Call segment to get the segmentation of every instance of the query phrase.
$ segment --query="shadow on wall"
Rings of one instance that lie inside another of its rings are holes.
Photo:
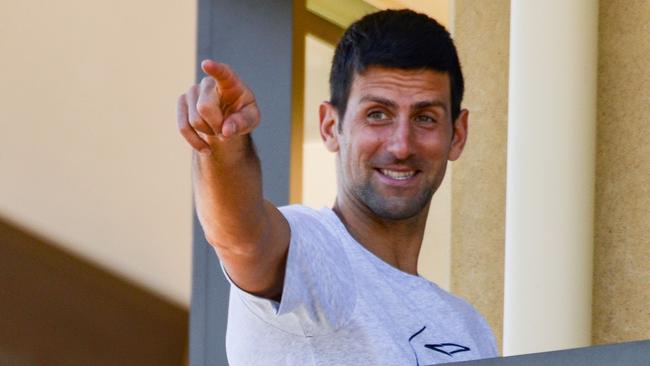
[[[0,365],[67,365],[122,365],[172,365],[177,366],[185,364],[187,339],[188,311],[171,303],[106,271],[67,253],[54,244],[15,226],[0,218]]]

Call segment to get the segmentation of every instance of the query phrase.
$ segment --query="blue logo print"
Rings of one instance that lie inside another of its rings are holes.
[[[409,338],[409,342],[415,354],[417,362],[417,366],[425,366],[441,362],[448,362],[440,358],[442,356],[448,359],[449,357],[453,358],[455,354],[471,351],[470,347],[450,342],[431,344],[423,342],[426,336],[420,337],[426,329],[426,326],[424,326],[411,336]]]

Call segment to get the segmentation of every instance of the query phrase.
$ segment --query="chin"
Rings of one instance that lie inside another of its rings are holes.
[[[364,201],[367,207],[378,217],[389,220],[406,220],[417,216],[426,211],[431,197],[430,195],[420,195],[422,196],[410,199],[392,199],[381,197],[373,197],[370,199]]]
[[[398,211],[382,209],[378,209],[370,207],[371,211],[378,217],[385,220],[391,220],[395,221],[404,220],[410,219],[418,215],[422,211],[412,211],[414,210],[406,211],[407,210],[402,211]]]

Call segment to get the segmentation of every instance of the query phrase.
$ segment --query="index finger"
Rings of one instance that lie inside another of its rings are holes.
[[[208,59],[202,61],[201,66],[204,72],[214,78],[217,83],[220,90],[228,89],[236,87],[241,85],[238,79],[234,73],[227,64],[219,63]]]

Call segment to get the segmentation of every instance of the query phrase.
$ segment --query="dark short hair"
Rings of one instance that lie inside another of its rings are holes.
[[[449,33],[441,24],[426,15],[409,10],[401,10],[386,10],[373,13],[365,16],[348,27],[338,44],[335,51],[330,76],[330,102],[337,110],[341,121],[345,113],[351,88],[355,74],[362,74],[369,66],[378,66],[403,69],[428,69],[449,74],[450,85],[452,122],[456,120],[460,112],[460,106],[464,91],[464,81],[456,49]]]

